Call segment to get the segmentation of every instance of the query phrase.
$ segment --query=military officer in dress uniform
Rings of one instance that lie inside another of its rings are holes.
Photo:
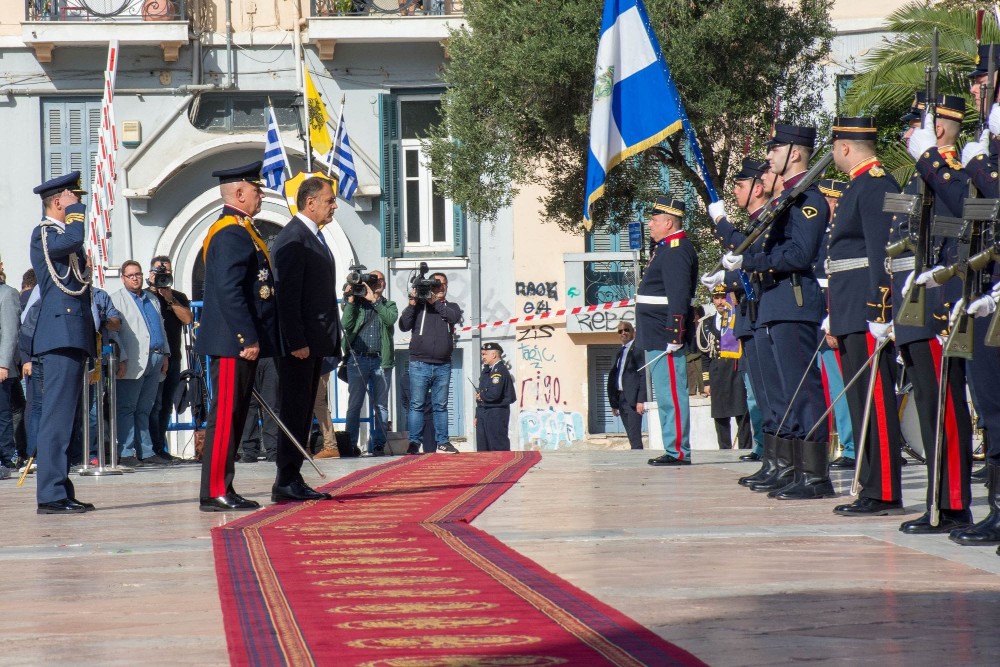
[[[834,163],[851,178],[838,202],[831,224],[825,264],[828,281],[829,313],[829,333],[836,337],[844,375],[852,379],[881,344],[867,435],[863,431],[870,372],[866,373],[848,389],[847,396],[852,422],[852,432],[867,438],[859,465],[862,490],[856,502],[836,509],[838,515],[863,516],[902,513],[901,486],[900,427],[896,402],[894,375],[895,351],[891,343],[892,309],[890,278],[885,266],[886,247],[892,220],[892,214],[884,212],[885,195],[900,192],[895,179],[885,171],[875,153],[877,130],[874,117],[839,117],[834,120],[832,131]]]
[[[769,394],[780,380],[776,367],[768,361],[774,357],[770,349],[770,340],[764,335],[757,337],[760,284],[754,284],[754,277],[741,270],[702,276],[702,282],[709,290],[721,283],[738,298],[738,311],[734,335],[740,340],[743,350],[739,365],[746,371],[758,413],[763,446],[757,459],[748,456],[745,460],[763,460],[762,466],[754,474],[739,478],[739,484],[746,486],[770,476],[774,468],[773,464],[775,443],[774,436],[778,425],[771,410]],[[751,225],[755,223],[773,198],[776,176],[770,172],[768,162],[745,158],[738,173],[734,175],[734,195],[740,208],[747,211]],[[715,222],[715,236],[726,250],[733,250],[747,237],[728,220],[723,201],[709,204],[709,213]],[[763,243],[762,236],[750,248],[750,252],[759,251]],[[761,364],[762,359],[769,362]]]
[[[263,163],[259,161],[245,166],[213,172],[212,176],[218,178],[224,206],[220,217],[209,230],[203,246],[205,273],[204,303],[195,347],[197,354],[211,356],[210,373],[213,402],[208,418],[203,459],[200,495],[200,511],[252,510],[260,507],[259,503],[241,497],[233,489],[234,463],[251,397],[258,359],[277,356],[278,350],[278,327],[274,294],[274,281],[268,249],[252,220],[261,207],[260,170]]]
[[[766,233],[760,250],[738,255],[728,252],[722,260],[726,270],[743,269],[754,275],[761,287],[757,336],[766,336],[770,341],[771,359],[762,359],[762,364],[770,364],[778,370],[780,380],[768,396],[773,418],[776,422],[774,473],[760,482],[753,483],[750,488],[781,499],[807,499],[833,496],[834,491],[828,476],[827,426],[825,420],[817,425],[810,441],[804,439],[826,408],[820,370],[811,362],[821,337],[820,325],[825,311],[822,295],[813,270],[828,219],[828,205],[813,183],[777,218]],[[784,179],[783,199],[805,174],[815,144],[816,128],[779,124],[767,145],[770,170]]]
[[[649,232],[654,248],[636,295],[636,347],[645,352],[646,361],[657,399],[657,410],[665,454],[649,460],[650,465],[663,466],[690,465],[689,410],[685,350],[686,344],[692,336],[693,314],[691,305],[698,276],[698,260],[696,251],[683,229],[684,201],[660,195],[654,202],[649,222]]]
[[[36,438],[37,488],[37,514],[73,514],[93,510],[94,505],[76,500],[73,485],[68,476],[68,452],[80,403],[82,378],[86,360],[95,356],[95,331],[84,248],[85,230],[85,206],[80,203],[80,172],[74,171],[37,186],[32,192],[41,197],[45,217],[32,233],[30,247],[31,264],[37,276],[40,301],[37,321],[31,341],[33,396],[32,400],[38,426]]]
[[[513,380],[506,365],[502,359],[503,348],[495,342],[485,342],[481,349],[481,359],[483,364],[476,396],[477,405],[475,422],[477,451],[510,451],[509,429],[510,405],[517,400]]]
[[[986,461],[988,513],[984,518],[970,527],[952,532],[951,539],[960,545],[1000,545],[1000,389],[997,385],[1000,377],[1000,348],[985,345],[985,335],[995,314],[997,301],[1000,297],[1000,266],[994,259],[982,271],[986,293],[968,306],[967,312],[975,317],[973,325],[973,362],[967,365],[968,378],[974,390],[987,441]],[[990,90],[991,83],[995,88],[995,82],[987,82],[990,45],[985,43],[979,47],[977,67],[970,75],[971,92],[978,108],[983,108],[980,97],[984,95],[992,105],[988,112],[988,127],[978,141],[967,143],[962,155],[963,167],[981,198],[1000,198],[998,187],[998,155],[1000,149],[1000,108]],[[1000,61],[1000,43],[993,46],[994,61]]]
[[[742,354],[741,346],[733,331],[739,317],[735,312],[732,294],[728,292],[725,285],[719,284],[713,288],[711,296],[716,313],[700,319],[697,330],[697,343],[699,350],[703,352],[702,362],[705,393],[711,397],[711,415],[715,423],[718,444],[720,449],[731,449],[733,445],[730,418],[736,418],[739,448],[748,450],[751,446],[751,427],[747,407],[747,398],[744,374],[737,366]]]
[[[919,128],[926,107],[923,93],[917,93],[910,112],[902,118],[909,126],[904,135],[910,153],[917,161],[917,171],[903,189],[906,194],[919,195],[925,187],[933,197],[934,216],[962,216],[962,202],[968,191],[968,182],[956,157],[954,146],[964,113],[964,99],[948,96],[939,100],[936,121],[926,120],[927,128]],[[927,505],[931,503],[934,452],[936,447],[936,428],[939,385],[938,380],[942,362],[942,345],[940,336],[947,335],[950,306],[946,289],[929,283],[925,292],[926,320],[923,326],[894,325],[895,342],[903,362],[904,371],[913,388],[913,398],[928,466]],[[970,519],[971,423],[966,398],[964,366],[959,359],[951,359],[947,381],[948,395],[944,423],[940,503],[941,511],[939,527],[931,526],[929,513],[900,525],[900,530],[907,533],[944,532],[967,525]],[[915,257],[908,251],[888,261],[892,277],[892,299],[897,315],[908,293],[908,283],[912,281]],[[949,263],[950,240],[932,237],[930,242],[932,263]],[[889,244],[905,238],[916,221],[898,214],[893,220]]]

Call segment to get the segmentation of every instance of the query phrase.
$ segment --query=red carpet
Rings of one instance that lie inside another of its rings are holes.
[[[702,665],[697,659],[467,524],[515,483],[541,457],[536,451],[405,457],[349,475],[323,488],[334,495],[334,501],[273,506],[213,530],[217,573],[231,662],[235,665],[355,665],[369,667],[537,667],[561,665]]]

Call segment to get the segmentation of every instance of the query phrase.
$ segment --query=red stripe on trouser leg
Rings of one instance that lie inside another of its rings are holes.
[[[226,465],[231,444],[233,402],[235,390],[235,372],[236,362],[235,358],[221,357],[219,361],[217,408],[215,423],[215,431],[212,445],[213,451],[210,473],[209,485],[211,497],[217,497],[225,495],[227,491],[225,481]]]
[[[684,456],[682,445],[683,437],[683,433],[679,401],[677,390],[677,382],[675,369],[673,355],[668,353],[666,356],[669,371],[671,388],[671,393],[675,423],[676,441],[676,446],[678,459],[683,460]]]
[[[873,399],[873,406],[876,418],[875,429],[878,439],[879,454],[881,463],[882,489],[882,500],[891,501],[898,499],[892,497],[892,472],[890,462],[889,442],[887,418],[885,408],[883,381],[881,371],[881,353],[878,366],[873,363],[869,373],[875,373],[875,383]],[[866,337],[867,348],[870,356],[875,352],[876,342],[873,336],[869,333]]]
[[[947,466],[948,480],[942,479],[938,483],[947,483],[948,487],[947,491],[950,509],[962,509],[960,473],[960,460],[958,430],[955,414],[955,409],[952,402],[955,398],[951,389],[949,378],[945,375],[944,380],[946,384],[945,390],[948,394],[945,401],[944,432],[941,445],[944,449],[942,456]],[[929,349],[932,359],[933,366],[938,378],[941,377],[941,366],[944,360],[942,346],[936,338],[929,341]],[[934,465],[930,460],[927,465]],[[939,491],[938,499],[942,497]],[[935,447],[937,446],[935,433]]]

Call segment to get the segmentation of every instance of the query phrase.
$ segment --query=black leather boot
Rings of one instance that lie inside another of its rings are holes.
[[[987,516],[981,521],[966,529],[953,531],[950,535],[951,540],[961,545],[1000,545],[1000,466],[988,462],[988,486],[987,497],[990,510]]]
[[[798,477],[797,484],[778,491],[773,497],[784,500],[799,500],[825,498],[837,496],[829,477],[829,455],[826,443],[795,440],[795,445],[800,453],[801,465],[801,472]]]
[[[792,440],[774,436],[775,444],[775,468],[765,479],[750,484],[749,488],[754,491],[763,492],[782,488],[790,483],[794,478],[793,445]]]
[[[775,435],[765,433],[763,436],[763,450],[762,465],[760,469],[751,475],[746,476],[739,478],[738,484],[749,487],[751,484],[762,480],[769,476],[775,467]]]
[[[791,443],[793,473],[790,479],[782,486],[768,492],[768,497],[773,498],[787,489],[793,488],[801,483],[803,471],[803,463],[801,441],[794,439],[789,439]]]

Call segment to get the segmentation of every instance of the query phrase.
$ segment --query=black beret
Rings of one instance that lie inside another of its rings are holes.
[[[250,164],[239,167],[214,171],[211,176],[219,179],[220,185],[228,183],[245,181],[249,183],[262,185],[260,172],[263,165],[263,161],[257,161]]]
[[[487,342],[482,345],[481,349],[485,351],[487,350],[491,350],[499,352],[502,356],[503,352],[502,348],[497,342]]]

